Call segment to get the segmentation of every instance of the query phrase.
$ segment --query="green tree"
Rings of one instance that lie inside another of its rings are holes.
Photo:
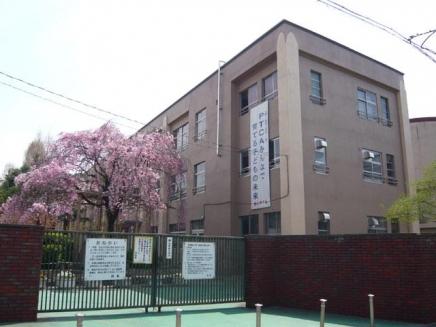
[[[5,173],[3,182],[0,185],[0,205],[6,201],[8,197],[12,196],[13,195],[18,192],[18,189],[14,182],[15,177],[22,173],[28,172],[29,171],[29,167],[28,166],[24,164],[21,168],[17,168],[13,167],[8,168]]]
[[[422,177],[416,183],[416,195],[410,196],[402,196],[387,210],[386,217],[389,219],[398,219],[401,221],[409,222],[419,220],[424,222],[430,220],[436,219],[436,161],[434,161],[425,171]]]

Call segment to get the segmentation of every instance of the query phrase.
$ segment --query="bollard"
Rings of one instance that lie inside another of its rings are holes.
[[[321,304],[320,315],[320,327],[324,327],[325,319],[325,308],[327,300],[325,299],[320,299]]]
[[[76,316],[76,327],[83,327],[84,314],[82,313],[77,313]]]
[[[256,310],[256,327],[261,327],[261,309],[263,305],[261,304],[255,304]]]
[[[184,309],[178,308],[176,310],[176,327],[181,327],[181,314],[183,310]]]
[[[374,295],[372,294],[368,294],[369,300],[370,319],[370,327],[374,327]]]

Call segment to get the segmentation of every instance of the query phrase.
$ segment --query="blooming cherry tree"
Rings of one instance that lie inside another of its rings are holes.
[[[59,216],[71,215],[75,205],[85,204],[105,208],[109,231],[113,231],[115,222],[124,219],[129,208],[138,206],[147,209],[156,209],[165,207],[157,190],[159,177],[163,174],[176,174],[180,171],[182,164],[179,153],[175,150],[173,136],[165,132],[156,132],[148,134],[140,133],[128,138],[119,132],[110,122],[95,130],[63,134],[50,146],[48,158],[43,165],[33,168],[30,172],[17,176],[16,182],[20,189],[18,194],[10,198],[2,207],[2,222],[15,223],[31,223],[45,225],[53,224]]]

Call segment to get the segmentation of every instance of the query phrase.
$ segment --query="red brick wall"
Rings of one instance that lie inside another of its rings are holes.
[[[35,226],[11,225],[0,225],[0,322],[25,321],[32,321],[36,320],[40,270],[42,253],[42,242],[43,228]]]
[[[375,294],[375,318],[429,323],[436,322],[436,235],[421,235],[403,234],[401,235],[352,235],[330,236],[279,236],[273,237],[251,236],[246,239],[246,289],[247,305],[251,306],[258,303],[313,310],[319,310],[320,298],[327,298],[327,312],[368,317],[368,293]]]

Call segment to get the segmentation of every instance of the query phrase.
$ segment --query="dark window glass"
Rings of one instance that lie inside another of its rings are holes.
[[[240,114],[242,115],[248,112],[250,107],[255,104],[258,100],[257,91],[257,84],[254,84],[247,89],[241,92],[240,95]]]
[[[330,233],[330,213],[328,212],[318,212],[318,234],[321,235],[329,235]]]
[[[246,216],[242,216],[240,217],[241,229],[241,234],[243,235],[254,234],[258,234],[258,215],[248,215]]]
[[[357,93],[358,113],[360,117],[365,118],[369,120],[378,120],[377,108],[376,95],[375,93],[369,91],[358,89]]]
[[[263,79],[262,95],[264,99],[269,98],[275,95],[277,91],[277,72],[275,72]]]
[[[380,234],[387,233],[387,222],[385,218],[384,217],[368,216],[368,233]]]
[[[384,124],[391,125],[391,117],[389,107],[388,99],[384,97],[381,97],[380,100],[381,109],[381,113],[382,117],[381,117],[383,125]]]
[[[280,147],[279,138],[274,138],[269,141],[269,156],[270,166],[271,168],[279,166],[280,160]]]
[[[266,234],[280,234],[281,232],[281,216],[280,212],[271,212],[273,213],[269,213],[265,214],[265,230]]]
[[[311,95],[316,98],[321,99],[322,97],[322,91],[321,74],[317,72],[313,71],[311,71]]]
[[[249,151],[248,149],[246,150],[242,150],[240,153],[240,172],[241,174],[245,174],[249,173],[250,169],[249,155]]]

